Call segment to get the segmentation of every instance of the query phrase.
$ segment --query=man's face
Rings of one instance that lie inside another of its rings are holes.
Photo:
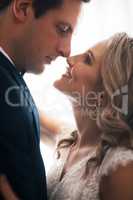
[[[37,19],[34,16],[34,12],[32,19],[28,21],[27,25],[25,27],[25,33],[23,37],[23,39],[24,43],[20,45],[23,46],[23,51],[22,49],[21,55],[24,54],[23,61],[22,60],[24,67],[25,65],[25,70],[34,73],[40,73],[42,72],[44,68],[44,64],[50,64],[52,60],[53,60],[59,56],[63,56],[65,57],[69,56],[71,48],[71,41],[72,33],[76,24],[78,16],[80,12],[81,6],[81,2],[78,0],[64,0],[64,2],[62,6],[56,9],[52,9],[48,11],[45,15]]]

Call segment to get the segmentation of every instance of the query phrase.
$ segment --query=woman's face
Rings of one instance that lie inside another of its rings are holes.
[[[55,88],[56,88],[65,94],[66,94],[73,97],[78,94],[82,96],[84,96],[88,93],[92,92],[96,92],[100,86],[101,81],[101,75],[100,71],[101,67],[101,63],[103,58],[104,51],[106,50],[107,46],[107,41],[102,41],[104,42],[99,43],[84,53],[76,56],[70,57],[67,60],[67,61],[69,65],[65,74],[64,73],[60,79],[55,81],[54,84]]]

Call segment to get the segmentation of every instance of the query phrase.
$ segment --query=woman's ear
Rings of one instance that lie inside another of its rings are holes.
[[[33,16],[33,13],[32,0],[13,0],[13,2],[11,6],[13,17],[19,22],[23,22],[27,21],[27,20],[31,15],[32,14]]]

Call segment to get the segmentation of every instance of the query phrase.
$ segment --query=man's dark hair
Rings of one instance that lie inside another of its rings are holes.
[[[33,0],[33,8],[35,12],[35,17],[38,18],[45,14],[48,10],[60,7],[63,3],[63,0]],[[1,11],[5,9],[10,5],[13,0],[0,0],[0,11]],[[88,2],[91,0],[80,0],[84,2]]]

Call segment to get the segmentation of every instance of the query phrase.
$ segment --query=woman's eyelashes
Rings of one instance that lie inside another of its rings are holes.
[[[85,55],[84,62],[85,64],[92,65],[92,59],[90,53],[86,53]]]

